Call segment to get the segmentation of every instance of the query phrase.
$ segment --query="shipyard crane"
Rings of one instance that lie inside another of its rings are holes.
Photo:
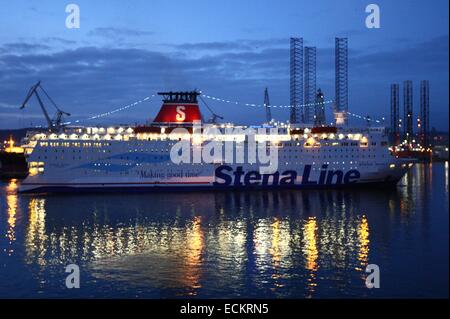
[[[264,97],[264,104],[266,111],[266,117],[267,123],[270,123],[272,119],[270,107],[270,103],[268,89],[269,88],[265,88]]]
[[[61,110],[55,103],[48,94],[43,88],[40,80],[36,84],[31,87],[25,99],[20,108],[23,109],[26,105],[32,96],[35,95],[43,112],[48,125],[49,131],[54,132],[58,132],[63,126],[62,120],[63,116],[70,116],[70,113]],[[41,97],[38,92],[39,88],[49,100],[55,108],[56,112],[52,120],[51,119],[42,101]]]

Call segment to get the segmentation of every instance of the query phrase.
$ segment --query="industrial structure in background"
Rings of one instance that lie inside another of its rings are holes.
[[[399,114],[400,99],[399,92],[399,84],[395,83],[391,85],[391,95],[390,99],[391,113],[391,125],[392,141],[394,145],[398,145],[400,143],[400,139],[401,121]]]
[[[412,143],[413,133],[413,92],[412,81],[407,80],[402,84],[404,85],[403,89],[404,115],[403,124],[404,122],[404,138],[408,143]]]
[[[314,122],[315,108],[314,104],[316,99],[316,47],[304,47],[304,79],[305,83],[304,92],[304,104],[305,102],[304,111],[304,123],[310,124]]]
[[[427,79],[420,82],[420,108],[417,120],[417,130],[415,135],[414,129],[413,96],[413,83],[410,79],[403,82],[403,119],[400,118],[399,111],[400,102],[399,93],[400,89],[397,83],[391,84],[390,91],[391,121],[390,125],[391,141],[393,145],[392,150],[397,156],[430,160],[433,154],[431,144],[429,122],[429,83]]]
[[[272,118],[270,106],[270,101],[269,97],[268,88],[265,88],[264,95],[264,104],[266,112],[266,119],[267,123],[270,123],[272,120]]]
[[[63,128],[64,124],[62,121],[63,116],[70,116],[70,113],[64,111],[60,109],[49,95],[44,89],[41,84],[41,81],[39,81],[30,88],[25,99],[20,108],[21,109],[25,108],[26,105],[33,95],[35,95],[47,122],[48,130],[52,132],[59,132]],[[43,103],[42,98],[38,92],[38,89],[45,95],[52,105],[56,110],[55,116],[51,119],[48,112]]]
[[[291,107],[290,116],[290,123],[299,123],[304,121],[303,110],[303,99],[304,95],[303,90],[303,38],[291,38],[290,41],[290,103]]]
[[[290,123],[316,124],[319,123],[325,124],[325,111],[322,103],[318,109],[315,104],[318,97],[323,100],[323,92],[317,92],[316,60],[317,48],[310,46],[303,47],[303,38],[290,38],[290,105],[292,106],[290,112]],[[335,38],[335,99],[334,112],[336,125],[346,125],[348,112],[348,38]]]
[[[347,125],[348,100],[348,38],[335,38],[335,110],[336,124]]]
[[[321,126],[326,124],[325,112],[324,99],[324,95],[321,90],[320,87],[317,91],[315,99],[314,112],[315,113],[314,118],[314,124],[317,126]]]
[[[430,146],[430,138],[429,136],[430,132],[429,123],[429,80],[422,80],[420,83],[420,114],[418,119],[419,139],[421,145],[426,146]]]

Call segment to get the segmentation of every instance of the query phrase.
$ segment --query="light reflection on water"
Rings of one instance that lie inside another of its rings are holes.
[[[6,188],[6,198],[8,209],[7,216],[8,216],[7,220],[8,228],[6,235],[9,242],[9,246],[6,250],[8,255],[10,255],[15,251],[11,248],[12,244],[16,239],[15,231],[17,215],[18,205],[18,198],[16,190],[17,190],[17,179],[12,179],[8,184]]]
[[[6,230],[8,260],[2,255],[1,261],[12,268],[17,264],[34,274],[28,283],[21,284],[31,297],[35,294],[34,287],[38,285],[40,293],[56,296],[68,294],[62,286],[65,265],[72,263],[79,264],[83,275],[85,290],[80,289],[79,296],[216,297],[295,297],[378,296],[364,286],[365,268],[370,262],[390,265],[402,233],[414,232],[415,236],[430,235],[410,228],[412,224],[420,229],[430,225],[423,218],[413,224],[411,215],[423,214],[431,189],[442,188],[440,196],[448,196],[448,181],[433,185],[433,167],[443,168],[442,176],[448,176],[448,164],[428,166],[418,165],[405,176],[398,188],[390,189],[298,191],[220,192],[126,195],[54,195],[50,196],[16,195],[17,181],[12,181],[4,185],[7,211]],[[17,224],[16,216],[21,209],[24,220]],[[408,291],[407,287],[403,287],[400,293]],[[0,287],[0,296],[6,295]],[[0,228],[4,221],[1,215]]]

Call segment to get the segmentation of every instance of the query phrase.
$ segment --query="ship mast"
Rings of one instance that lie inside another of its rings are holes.
[[[264,97],[264,104],[266,111],[266,120],[269,124],[272,119],[270,107],[270,102],[269,97],[268,88],[265,88]]]

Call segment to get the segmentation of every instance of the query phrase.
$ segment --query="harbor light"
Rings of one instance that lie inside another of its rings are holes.
[[[4,142],[5,144],[9,144],[7,145],[9,146],[5,147],[5,152],[10,153],[24,153],[24,149],[22,147],[14,146],[15,142],[12,138],[11,136],[9,140]]]

